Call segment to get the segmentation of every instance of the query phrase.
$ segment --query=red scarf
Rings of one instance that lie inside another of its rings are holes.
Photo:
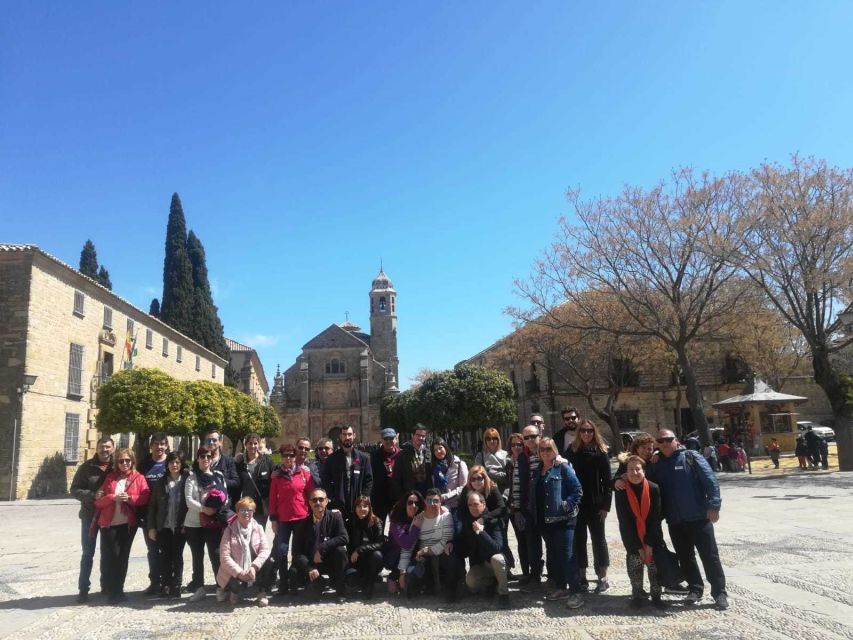
[[[635,519],[637,531],[642,546],[645,545],[646,525],[646,520],[650,510],[650,493],[648,480],[644,478],[640,501],[639,502],[633,488],[626,487],[626,491],[630,507]],[[646,564],[650,564],[651,560],[642,551],[641,545],[641,556]]]

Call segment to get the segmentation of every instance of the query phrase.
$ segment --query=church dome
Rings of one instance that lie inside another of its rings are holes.
[[[373,281],[372,284],[372,290],[393,289],[393,284],[385,273],[381,268],[379,273]]]

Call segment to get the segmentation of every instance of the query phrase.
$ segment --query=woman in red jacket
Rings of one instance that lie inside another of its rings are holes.
[[[315,487],[309,470],[306,466],[295,461],[296,451],[294,445],[286,444],[280,447],[282,464],[273,472],[269,497],[269,514],[275,536],[273,544],[273,554],[278,565],[279,583],[279,595],[286,595],[288,588],[288,573],[287,558],[291,535],[299,521],[307,517],[310,512],[308,497]]]
[[[116,603],[126,600],[124,585],[127,571],[129,555],[137,525],[136,510],[147,505],[150,495],[148,484],[144,476],[135,470],[135,456],[130,448],[122,448],[114,455],[114,468],[106,477],[101,489],[96,495],[97,524],[100,529],[103,576],[103,582],[109,603]]]

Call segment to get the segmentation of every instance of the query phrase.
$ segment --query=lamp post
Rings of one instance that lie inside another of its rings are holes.
[[[16,483],[15,461],[17,450],[17,436],[18,412],[22,413],[23,403],[23,395],[28,392],[31,386],[35,384],[38,376],[30,374],[24,374],[22,385],[16,389],[16,395],[18,403],[14,414],[13,423],[13,435],[10,474],[9,501],[13,501],[14,490]]]

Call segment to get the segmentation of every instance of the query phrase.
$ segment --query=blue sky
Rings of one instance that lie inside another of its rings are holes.
[[[853,87],[851,78],[853,3],[845,2],[361,2],[206,3],[26,2],[0,4],[0,241],[33,243],[76,266],[84,240],[92,238],[117,292],[146,309],[151,298],[161,294],[164,233],[171,193],[180,192],[188,222],[205,244],[214,292],[227,335],[257,346],[270,379],[277,363],[287,367],[310,338],[349,311],[351,320],[368,328],[368,291],[381,259],[398,290],[400,372],[403,387],[420,368],[446,368],[482,349],[511,329],[502,309],[517,302],[511,280],[524,275],[555,232],[567,187],[579,187],[590,196],[616,193],[624,183],[650,185],[683,164],[714,171],[749,168],[766,159],[784,161],[794,151],[851,166]]]

